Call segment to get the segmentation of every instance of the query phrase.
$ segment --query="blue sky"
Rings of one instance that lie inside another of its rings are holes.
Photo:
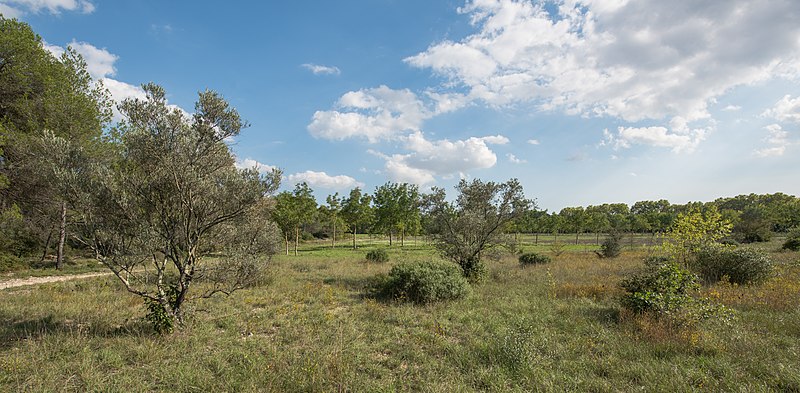
[[[746,1],[565,0],[561,1],[404,1],[398,0],[258,2],[49,0],[0,0],[0,12],[31,24],[54,53],[70,44],[85,56],[94,77],[103,80],[115,99],[141,96],[140,84],[153,81],[165,87],[171,103],[191,112],[197,91],[208,88],[220,92],[251,125],[231,144],[241,166],[280,167],[284,172],[284,188],[306,180],[321,199],[332,192],[346,193],[356,185],[370,191],[387,181],[404,181],[450,189],[461,177],[500,181],[516,176],[541,208],[556,210],[570,206],[667,198],[675,204],[746,193],[800,192],[800,1]]]

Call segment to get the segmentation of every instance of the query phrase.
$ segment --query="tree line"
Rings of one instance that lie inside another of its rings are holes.
[[[752,194],[719,199],[709,202],[692,202],[685,204],[673,204],[666,200],[640,201],[630,206],[624,203],[616,203],[562,208],[559,212],[532,209],[501,228],[504,233],[561,234],[574,234],[576,243],[580,234],[593,234],[626,233],[655,234],[668,232],[680,214],[716,208],[725,220],[733,225],[732,239],[743,243],[769,241],[773,233],[783,233],[800,224],[800,198],[782,193],[760,195]],[[278,194],[275,219],[283,230],[287,256],[293,243],[295,248],[301,239],[330,239],[333,246],[344,232],[352,235],[352,247],[357,248],[356,237],[357,233],[381,234],[389,237],[390,247],[398,236],[402,247],[406,235],[421,236],[432,236],[431,217],[424,207],[433,194],[422,193],[416,185],[390,182],[376,188],[372,194],[367,194],[358,187],[351,190],[347,197],[341,197],[338,193],[327,195],[325,204],[317,205],[311,188],[305,183],[298,184],[293,192],[287,191]]]

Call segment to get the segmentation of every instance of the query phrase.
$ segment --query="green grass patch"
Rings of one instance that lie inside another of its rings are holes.
[[[141,300],[125,292],[112,276],[0,291],[0,391],[361,391],[734,391],[800,391],[800,312],[796,303],[800,268],[798,252],[775,254],[779,274],[758,286],[717,285],[703,289],[705,295],[737,310],[739,316],[728,325],[712,323],[696,331],[673,330],[659,322],[626,315],[618,306],[619,282],[640,266],[647,249],[625,250],[618,259],[598,259],[592,252],[568,251],[548,264],[521,268],[514,254],[488,263],[489,277],[466,298],[424,305],[382,301],[371,296],[377,279],[402,261],[436,258],[431,247],[413,244],[402,247],[376,242],[354,250],[307,242],[300,255],[275,257],[266,284],[238,292],[229,298],[219,297],[193,303],[186,327],[170,335],[156,335],[145,321]],[[364,264],[364,253],[374,247],[386,247],[391,262],[383,264]]]

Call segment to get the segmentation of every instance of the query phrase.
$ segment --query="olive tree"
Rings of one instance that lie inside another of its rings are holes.
[[[481,254],[490,249],[507,243],[512,240],[509,236],[504,235],[502,229],[506,224],[521,217],[535,205],[533,201],[525,198],[522,187],[517,179],[512,179],[504,183],[484,182],[478,179],[469,182],[463,179],[455,186],[459,194],[454,202],[447,201],[445,191],[440,188],[434,188],[432,193],[425,196],[425,207],[432,220],[433,235],[438,249],[442,256],[458,264],[466,278],[473,280],[479,280],[486,268],[481,260]]]
[[[149,311],[148,317],[158,329],[171,330],[173,322],[182,323],[185,302],[198,297],[209,297],[218,293],[229,294],[252,283],[275,249],[276,228],[269,218],[272,201],[270,196],[278,186],[281,174],[277,171],[265,176],[252,169],[238,170],[225,140],[238,134],[244,125],[238,114],[216,93],[209,91],[200,93],[192,117],[167,104],[164,90],[155,84],[143,85],[147,99],[126,100],[119,107],[126,120],[112,134],[113,153],[108,161],[96,166],[91,173],[62,173],[61,180],[73,185],[80,225],[75,237],[93,250],[96,258],[113,272],[129,292],[144,298]],[[198,287],[197,293],[189,292],[194,285]]]

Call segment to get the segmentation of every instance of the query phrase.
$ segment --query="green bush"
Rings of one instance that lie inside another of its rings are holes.
[[[773,269],[773,264],[770,258],[761,251],[753,249],[715,246],[702,249],[698,252],[691,266],[707,284],[719,281],[726,275],[731,283],[744,284],[761,282],[769,278]]]
[[[651,260],[648,268],[643,272],[635,275],[622,281],[620,285],[626,292],[622,299],[623,306],[637,313],[652,312],[659,314],[668,314],[676,311],[688,305],[693,300],[689,292],[698,288],[697,276],[677,263],[673,262],[666,262],[658,263]]]
[[[786,240],[783,245],[781,249],[796,251],[800,251],[800,227],[795,227],[790,230]]]
[[[621,242],[622,238],[620,234],[612,234],[606,237],[600,247],[600,250],[595,252],[599,258],[614,258],[620,255],[622,248]]]
[[[0,253],[0,273],[3,273],[12,271],[19,270],[25,267],[24,263],[21,258],[11,254],[5,253]]]
[[[420,303],[428,303],[443,300],[452,300],[464,297],[469,293],[470,289],[468,282],[457,265],[441,261],[420,261],[418,262],[407,262],[394,266],[390,272],[384,288],[384,294],[398,300]]]
[[[671,260],[663,261],[657,256],[646,261],[646,270],[622,281],[620,285],[626,291],[621,300],[622,306],[638,314],[651,314],[661,318],[667,318],[679,325],[691,325],[710,318],[716,318],[727,322],[733,315],[731,311],[723,306],[713,304],[707,299],[697,298],[691,295],[698,287],[698,277],[680,264]]]
[[[379,263],[384,263],[389,261],[389,255],[385,249],[380,248],[367,252],[366,256],[366,260],[370,262]]]
[[[519,256],[519,263],[524,266],[530,265],[543,264],[549,263],[552,259],[548,256],[535,253],[526,253]]]

